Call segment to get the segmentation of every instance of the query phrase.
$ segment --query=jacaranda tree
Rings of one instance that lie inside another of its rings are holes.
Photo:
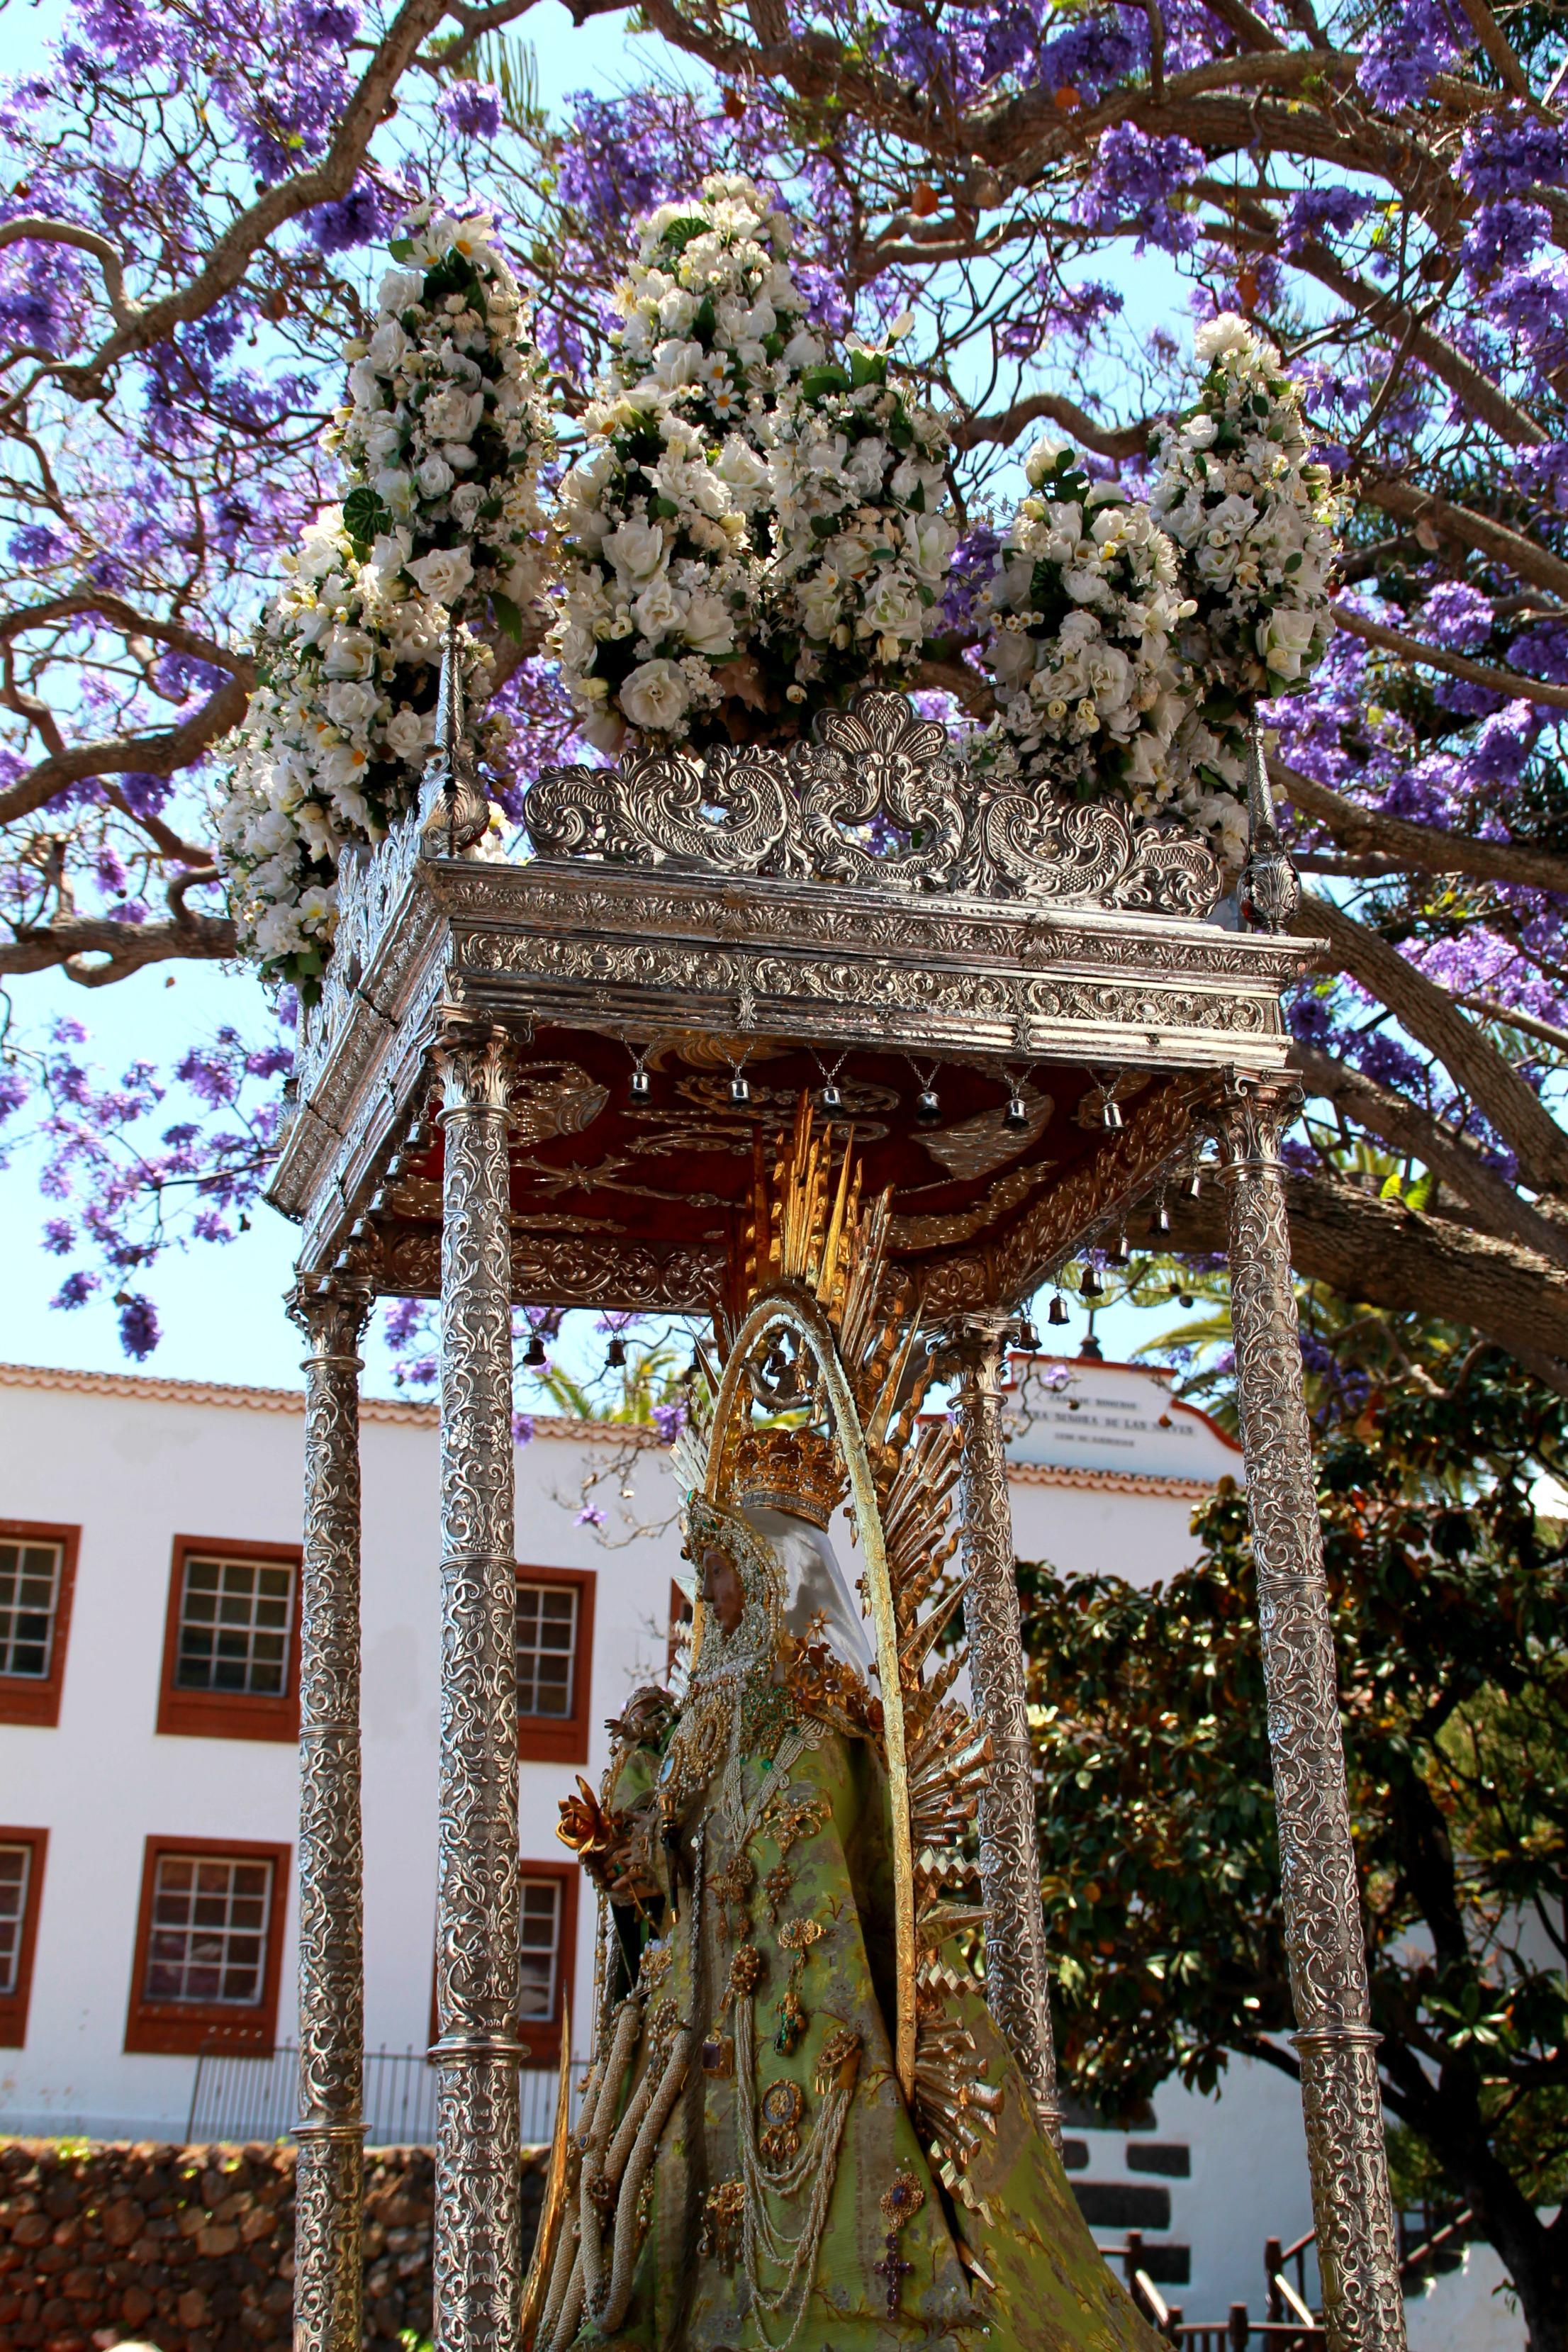
[[[685,7],[647,0],[644,83],[542,116],[526,74],[529,2],[390,8],[93,0],[74,13],[52,64],[4,96],[15,180],[0,205],[0,419],[11,588],[1,621],[5,870],[0,972],[108,985],[152,963],[232,960],[237,945],[214,857],[226,743],[256,682],[252,628],[280,555],[340,485],[321,432],[374,326],[384,242],[422,200],[491,211],[542,352],[568,466],[619,329],[631,217],[724,170],[745,171],[793,199],[805,227],[795,262],[809,331],[898,343],[943,426],[957,551],[917,683],[983,721],[1011,680],[977,660],[987,590],[1022,455],[1041,425],[1068,438],[1084,483],[1150,488],[1171,416],[1194,401],[1191,320],[1237,311],[1282,351],[1343,507],[1332,640],[1306,690],[1270,708],[1322,969],[1292,1010],[1313,1110],[1293,1146],[1292,1209],[1300,1270],[1381,1306],[1419,1309],[1487,1334],[1552,1387],[1568,1385],[1568,1147],[1551,1101],[1568,1029],[1560,909],[1568,875],[1558,751],[1567,689],[1567,132],[1558,92],[1568,39],[1551,12],[1452,0],[1385,0],[1319,15],[1309,0],[1095,6]],[[107,1277],[138,1349],[154,1330],[146,1268],[174,1232],[232,1232],[258,1179],[286,1043],[237,990],[232,1034],[106,1086],[73,1036],[43,1034],[18,984],[0,1097],[16,1132],[41,1109],[57,1161],[51,1233],[69,1301]],[[580,716],[538,619],[503,629],[489,605],[490,679],[513,778],[566,747]],[[1258,646],[1258,689],[1289,682],[1300,648]],[[1215,1246],[1216,1202],[1184,1212],[1182,1244]]]

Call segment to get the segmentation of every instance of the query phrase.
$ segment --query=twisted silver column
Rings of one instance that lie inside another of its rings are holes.
[[[360,1486],[357,1349],[373,1300],[369,1282],[348,1276],[291,1293],[289,1310],[307,1335],[305,1511],[300,1620],[300,1795],[298,1868],[300,2054],[294,2352],[360,2352],[362,2337],[362,2234],[363,2003],[360,1712]]]
[[[940,1356],[957,1375],[953,1402],[962,1446],[962,1555],[968,1583],[964,1597],[971,1680],[977,1714],[991,1738],[995,1759],[982,1786],[978,1822],[983,1896],[990,1914],[984,1936],[987,2001],[1022,2071],[1038,2121],[1059,2150],[1062,2135],[1047,1990],[1035,1792],[1027,1726],[1026,1680],[1013,1531],[1001,1428],[1001,1371],[1010,1317],[981,1312],[963,1317],[942,1339]]]
[[[1405,2325],[1384,2143],[1384,2126],[1341,1736],[1337,1681],[1308,1416],[1305,1410],[1279,1142],[1299,1099],[1290,1083],[1230,1075],[1213,1121],[1221,1145],[1221,1172],[1228,1185],[1231,1303],[1280,1851],[1287,1950],[1295,2014],[1325,2321],[1331,2352],[1405,2352]]]
[[[442,1600],[437,1942],[438,2090],[434,2291],[437,2352],[517,2352],[521,2284],[518,2085],[519,1892],[515,1525],[507,1104],[510,1066],[504,1032],[449,1014],[437,1053],[444,1084],[441,1421]]]

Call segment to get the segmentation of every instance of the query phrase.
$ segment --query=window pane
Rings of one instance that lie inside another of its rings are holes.
[[[521,1890],[521,1935],[519,2015],[521,2020],[547,2021],[555,2016],[562,1892],[559,1880],[523,1880]]]
[[[272,1696],[283,1696],[287,1686],[289,1636],[294,1575],[290,1567],[247,1561],[190,1558],[185,1561],[174,1679],[177,1688]]]
[[[50,1671],[54,1626],[63,1555],[61,1546],[0,1540],[0,1674],[46,1678]]]
[[[272,1866],[269,1863],[160,1855],[153,1894],[153,1932],[150,1937],[144,1987],[145,1998],[161,2002],[256,2006],[262,1999],[267,1929],[272,1890]]]
[[[0,1845],[0,1997],[16,1993],[19,1980],[21,1947],[30,1874],[31,1849],[28,1845]]]
[[[518,1706],[520,1716],[568,1719],[574,1712],[579,1592],[574,1586],[559,1587],[520,1583],[518,1594],[517,1644]]]

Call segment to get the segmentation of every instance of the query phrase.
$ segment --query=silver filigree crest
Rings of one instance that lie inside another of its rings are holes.
[[[1192,916],[1205,914],[1221,894],[1222,877],[1205,844],[1178,828],[1135,833],[1121,812],[1107,804],[1065,803],[1019,782],[973,779],[955,757],[945,727],[918,716],[906,696],[867,688],[847,710],[821,714],[810,741],[777,748],[636,754],[616,770],[546,769],[525,796],[525,824],[538,856],[651,866],[678,864],[738,875],[841,882],[858,887],[1032,901],[1096,903]]]

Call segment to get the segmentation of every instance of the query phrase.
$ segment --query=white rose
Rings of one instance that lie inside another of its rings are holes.
[[[405,707],[399,709],[384,730],[384,740],[388,748],[401,760],[411,763],[417,759],[434,734],[434,712],[426,719]]]
[[[1258,519],[1258,509],[1252,500],[1233,494],[1223,499],[1218,506],[1209,510],[1207,519],[1211,528],[1218,528],[1237,536],[1244,534]]]
[[[866,601],[865,616],[880,634],[915,642],[923,635],[924,611],[913,585],[894,572],[883,570],[874,582]]]
[[[829,638],[839,618],[841,607],[840,583],[829,573],[819,572],[801,585],[798,593],[802,622],[807,635],[823,642]]]
[[[420,599],[410,599],[395,606],[386,616],[385,628],[389,646],[396,661],[411,664],[431,659],[440,646],[441,615]]]
[[[465,443],[481,421],[484,404],[482,392],[468,393],[455,385],[447,385],[428,396],[419,415],[428,436],[435,441]]]
[[[1213,446],[1217,433],[1216,420],[1207,413],[1200,412],[1184,424],[1181,429],[1181,440],[1191,450],[1205,450]]]
[[[393,371],[409,349],[408,338],[396,320],[386,320],[379,327],[370,341],[366,357],[384,373]]]
[[[701,345],[696,341],[675,338],[660,343],[656,353],[652,374],[654,383],[661,390],[671,391],[696,381],[705,358]]]
[[[663,531],[655,524],[632,519],[607,534],[603,542],[603,552],[627,581],[637,583],[649,581],[664,565],[667,544]]]
[[[787,342],[782,355],[784,365],[792,372],[800,373],[823,362],[826,353],[822,342],[811,330],[803,326],[795,331]]]
[[[720,478],[743,498],[763,491],[769,479],[768,467],[764,459],[738,435],[731,434],[722,445],[715,469]]]
[[[996,633],[990,646],[990,665],[1000,683],[1016,688],[1028,677],[1034,666],[1036,649],[1034,641],[1018,629],[1005,629]]]
[[[872,436],[857,443],[846,460],[844,469],[849,478],[864,497],[871,497],[881,490],[888,453],[887,445],[879,437]]]
[[[1293,679],[1300,676],[1301,663],[1310,651],[1316,625],[1313,614],[1291,608],[1282,608],[1258,625],[1255,635],[1258,650],[1268,668],[1283,678]]]
[[[466,483],[459,486],[452,495],[451,510],[458,526],[467,531],[471,531],[477,522],[479,512],[485,501],[485,492],[481,485]]]
[[[1029,450],[1025,461],[1025,475],[1032,488],[1040,488],[1049,474],[1054,472],[1057,461],[1063,451],[1071,447],[1069,443],[1045,435],[1037,439]]]
[[[1126,655],[1113,646],[1102,642],[1085,652],[1083,665],[1087,684],[1102,716],[1120,710],[1127,702],[1132,682],[1132,667]]]
[[[679,725],[689,704],[689,688],[677,663],[660,657],[643,664],[630,674],[620,688],[618,698],[622,711],[633,726],[645,730],[670,731]]]
[[[1110,593],[1104,578],[1098,571],[1074,566],[1064,570],[1062,577],[1064,590],[1074,602],[1081,604],[1108,602]]]
[[[374,478],[374,487],[378,494],[395,516],[408,514],[413,509],[414,493],[412,478],[407,473],[397,467],[386,467],[378,472]]]
[[[1219,315],[1198,329],[1194,340],[1195,353],[1200,362],[1207,362],[1232,352],[1246,352],[1254,347],[1255,338],[1246,320],[1237,314],[1226,312]]]
[[[450,605],[473,579],[473,568],[467,548],[434,550],[423,557],[410,562],[405,568],[427,597],[443,605]]]
[[[905,518],[904,536],[907,551],[916,572],[928,582],[935,582],[944,574],[958,536],[955,525],[942,516],[916,514]]]
[[[324,642],[323,673],[330,679],[364,679],[374,676],[375,646],[371,637],[362,630],[337,626],[332,628]]]
[[[450,489],[455,479],[454,470],[438,452],[433,452],[423,459],[416,468],[415,478],[421,494],[430,499],[438,499]]]
[[[328,687],[323,699],[327,714],[334,726],[343,729],[351,729],[363,724],[373,717],[376,707],[377,697],[374,686],[352,680],[337,680]]]
[[[722,598],[708,591],[699,591],[689,597],[681,635],[694,650],[710,657],[720,657],[735,651],[734,627],[731,616]]]
[[[419,273],[393,267],[383,274],[378,291],[378,303],[383,311],[400,312],[418,301],[423,290],[423,278]]]
[[[673,288],[660,297],[658,308],[658,323],[668,335],[684,338],[699,307],[694,296],[678,288]]]
[[[634,601],[631,608],[634,619],[643,635],[651,641],[657,642],[678,630],[684,616],[684,604],[673,589],[667,575],[659,573]]]

